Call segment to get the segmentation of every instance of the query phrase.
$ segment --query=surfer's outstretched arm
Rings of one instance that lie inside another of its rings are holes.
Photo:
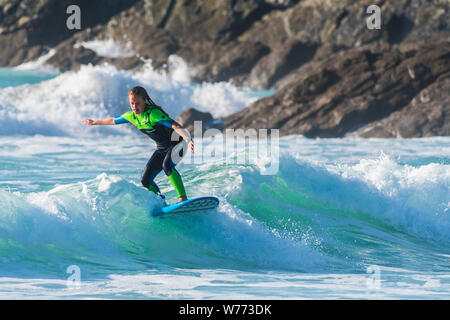
[[[191,152],[194,153],[194,141],[193,141],[189,132],[189,131],[184,128],[178,123],[175,121],[173,121],[172,126],[171,124],[172,129],[178,133],[183,139],[189,143],[190,149]]]
[[[82,120],[85,124],[90,125],[114,125],[116,124],[114,120],[116,118],[112,117],[108,117],[108,118],[97,120],[86,119]]]

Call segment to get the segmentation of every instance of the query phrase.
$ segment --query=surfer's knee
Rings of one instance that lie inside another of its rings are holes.
[[[167,176],[170,176],[172,174],[172,170],[174,166],[174,165],[170,160],[168,161],[164,161],[162,166],[164,171]]]
[[[153,180],[149,180],[149,179],[142,178],[141,181],[142,185],[147,189],[150,191],[154,192],[156,194],[160,194],[160,192],[159,187],[155,184]]]
[[[146,179],[143,177],[142,176],[141,181],[142,185],[146,188],[147,188],[149,187],[149,183],[148,179]]]
[[[164,173],[165,171],[166,176],[170,176],[172,173],[172,168],[169,166],[168,168],[164,168]]]

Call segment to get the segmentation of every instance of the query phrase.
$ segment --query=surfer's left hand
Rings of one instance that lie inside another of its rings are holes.
[[[194,153],[194,142],[195,141],[191,140],[189,141],[189,145],[191,153]]]

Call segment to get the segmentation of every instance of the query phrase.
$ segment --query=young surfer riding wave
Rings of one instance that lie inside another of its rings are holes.
[[[149,96],[146,90],[143,87],[137,86],[130,89],[128,94],[131,110],[117,117],[110,117],[99,120],[84,119],[83,122],[88,125],[115,125],[125,123],[131,123],[155,141],[157,145],[157,149],[150,158],[142,174],[141,182],[143,186],[164,198],[154,180],[158,173],[163,169],[176,191],[179,198],[178,202],[187,200],[185,189],[180,175],[175,167],[183,155],[184,144],[188,142],[191,153],[194,153],[194,143],[188,131],[175,121],[159,106],[155,104]]]

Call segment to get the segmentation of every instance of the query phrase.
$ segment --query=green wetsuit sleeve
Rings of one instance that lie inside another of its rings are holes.
[[[159,109],[153,109],[151,112],[150,117],[150,121],[152,125],[156,124],[157,123],[165,126],[169,128],[171,128],[172,124],[175,121],[169,117]]]
[[[129,111],[125,113],[120,116],[121,117],[126,120],[135,125],[136,125],[136,117],[135,119],[133,111]]]

